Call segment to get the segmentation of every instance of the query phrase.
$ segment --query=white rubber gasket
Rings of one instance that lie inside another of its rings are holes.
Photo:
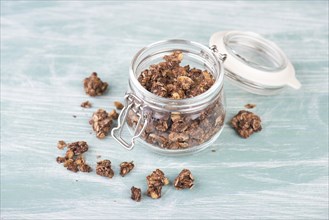
[[[296,79],[295,74],[295,70],[293,66],[289,60],[285,55],[281,49],[272,42],[265,39],[259,35],[255,33],[251,32],[231,31],[227,31],[225,32],[217,32],[212,35],[210,39],[209,45],[210,47],[214,45],[216,46],[219,53],[227,55],[224,65],[225,69],[236,75],[249,81],[254,83],[269,87],[278,87],[289,86],[295,89],[299,89],[301,86],[300,82]],[[232,35],[236,34],[242,35],[246,35],[249,37],[254,37],[262,40],[269,44],[281,53],[285,60],[286,64],[285,68],[277,71],[266,71],[258,69],[248,65],[235,57],[228,51],[224,43],[224,39],[228,34]]]

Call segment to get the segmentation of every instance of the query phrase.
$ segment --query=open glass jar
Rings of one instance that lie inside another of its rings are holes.
[[[210,48],[195,42],[183,40],[167,40],[154,43],[140,50],[133,59],[129,71],[129,87],[125,97],[125,106],[118,117],[118,126],[112,129],[111,135],[124,147],[129,150],[133,149],[136,140],[158,153],[177,155],[200,151],[213,143],[219,136],[223,128],[226,113],[224,92],[223,88],[224,74],[238,86],[250,92],[264,95],[275,94],[286,85],[296,88],[301,87],[295,76],[294,68],[281,50],[274,44],[253,33],[245,32],[219,32],[212,35],[210,42]],[[182,51],[184,58],[182,64],[205,70],[212,74],[215,80],[214,84],[205,92],[195,97],[178,100],[160,97],[150,92],[143,87],[138,80],[139,75],[151,65],[161,62],[163,57],[175,51]],[[127,142],[122,136],[122,131],[127,126],[132,136]],[[223,61],[229,63],[224,72]]]

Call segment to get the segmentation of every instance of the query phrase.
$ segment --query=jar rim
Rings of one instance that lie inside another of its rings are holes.
[[[211,49],[207,47],[202,44],[192,41],[180,39],[169,39],[155,42],[148,45],[139,50],[135,55],[132,60],[129,69],[129,76],[130,78],[129,83],[133,83],[136,88],[147,98],[146,102],[154,105],[158,105],[161,103],[163,108],[170,109],[174,109],[178,108],[181,109],[195,107],[196,105],[200,105],[200,102],[205,103],[212,99],[212,95],[216,95],[216,94],[221,91],[223,85],[224,75],[224,69],[221,61]],[[211,59],[218,64],[217,66],[219,74],[214,83],[207,91],[201,94],[194,97],[182,99],[171,99],[162,97],[154,94],[149,91],[142,86],[134,73],[134,67],[138,58],[142,56],[145,52],[152,48],[166,44],[179,44],[190,45],[208,53],[208,55],[212,56]]]

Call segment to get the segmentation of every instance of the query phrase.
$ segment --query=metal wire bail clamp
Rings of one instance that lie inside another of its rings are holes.
[[[134,94],[132,93],[127,93],[125,96],[125,105],[120,114],[118,118],[118,123],[117,127],[112,129],[111,133],[112,137],[120,143],[124,148],[128,150],[132,150],[134,148],[135,140],[136,139],[140,136],[145,129],[147,125],[148,121],[147,119],[147,115],[145,112],[145,108],[146,106],[143,101]],[[136,126],[135,129],[133,137],[131,138],[131,142],[129,143],[122,138],[122,133],[128,114],[131,109],[139,118]],[[142,123],[144,123],[143,124],[142,128],[138,131]]]

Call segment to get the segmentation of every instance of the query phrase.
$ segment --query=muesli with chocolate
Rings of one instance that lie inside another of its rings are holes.
[[[59,163],[63,163],[63,166],[67,168],[67,170],[69,170],[75,172],[81,171],[82,172],[91,172],[92,170],[90,166],[88,165],[83,157],[83,153],[87,151],[88,149],[88,144],[84,141],[80,141],[67,144],[63,141],[59,141],[57,146],[59,149],[63,149],[66,147],[68,148],[66,152],[64,157],[57,156],[56,161]]]
[[[211,139],[223,126],[225,115],[225,110],[221,100],[222,92],[206,107],[197,112],[187,113],[158,111],[154,110],[153,111],[146,127],[141,136],[146,142],[159,147],[172,150],[185,149],[200,145]],[[190,68],[190,66],[179,66],[183,59],[183,55],[181,51],[175,51],[170,55],[164,56],[164,62],[152,65],[141,73],[138,80],[145,89],[159,96],[170,99],[181,99],[192,98],[206,92],[215,82],[214,76],[206,70],[202,70],[194,68]],[[138,117],[134,111],[131,110],[128,112],[127,123],[131,128],[135,129],[138,121]]]
[[[123,177],[127,174],[134,168],[134,164],[132,160],[131,162],[122,162],[120,165],[120,175]]]
[[[262,130],[261,121],[260,117],[249,111],[244,110],[240,110],[242,111],[239,111],[237,115],[236,115],[232,118],[231,123],[232,126],[241,137],[246,138],[247,138],[255,132],[261,131]]]
[[[191,189],[194,185],[194,178],[191,173],[190,170],[186,169],[183,169],[180,173],[176,178],[174,182],[174,184],[175,188],[179,190],[184,189]]]
[[[114,176],[114,172],[111,167],[111,161],[109,160],[104,160],[97,162],[96,171],[96,172],[98,175],[106,177],[111,178]]]
[[[85,93],[91,96],[99,96],[104,94],[108,87],[108,83],[104,82],[98,77],[96,72],[93,72],[90,77],[85,78],[83,82]]]
[[[133,186],[132,188],[131,186],[131,199],[138,202],[141,201],[141,189],[139,188],[137,188]]]
[[[107,112],[103,109],[99,109],[94,113],[93,113],[92,117],[89,122],[95,132],[96,132],[96,136],[101,139],[105,138],[105,136],[107,136],[111,129],[113,117],[114,116],[113,113],[109,113]]]
[[[154,199],[157,199],[161,197],[161,191],[163,186],[169,184],[169,180],[160,169],[156,169],[156,170],[151,173],[153,174],[151,174],[146,177],[148,186],[147,193],[148,196]]]

